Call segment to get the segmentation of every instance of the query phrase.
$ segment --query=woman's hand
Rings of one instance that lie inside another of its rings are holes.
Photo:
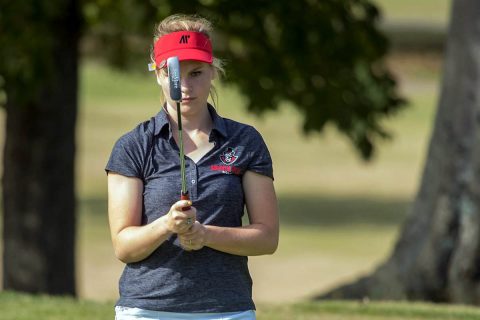
[[[168,214],[164,216],[164,222],[166,227],[170,232],[180,234],[187,232],[192,226],[196,220],[196,209],[191,206],[192,202],[188,200],[181,200],[172,205]],[[186,211],[182,211],[182,208],[190,206],[190,209]]]
[[[192,227],[187,231],[178,235],[180,243],[184,249],[188,251],[193,250],[199,250],[203,248],[206,242],[207,230],[205,226],[196,220]]]

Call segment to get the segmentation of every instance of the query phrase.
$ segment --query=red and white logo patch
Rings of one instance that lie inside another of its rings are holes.
[[[234,163],[238,160],[239,156],[235,153],[238,151],[234,148],[229,147],[225,149],[225,150],[219,157],[223,165],[211,165],[211,170],[214,171],[220,171],[225,174],[228,174],[241,175],[241,169],[238,167],[231,165]]]
[[[239,157],[235,155],[236,151],[234,148],[228,147],[220,156],[220,160],[226,165],[230,165],[234,163],[238,158]]]

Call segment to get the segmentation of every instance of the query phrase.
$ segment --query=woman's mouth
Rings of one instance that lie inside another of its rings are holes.
[[[182,97],[182,102],[186,102],[191,101],[195,99],[194,97],[184,97],[183,99]]]

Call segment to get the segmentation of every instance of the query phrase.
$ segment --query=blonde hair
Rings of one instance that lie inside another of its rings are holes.
[[[172,32],[183,31],[189,31],[200,32],[202,33],[211,40],[211,34],[213,31],[212,23],[208,20],[198,15],[176,14],[169,16],[163,20],[157,25],[155,27],[152,47],[150,51],[150,58],[152,62],[155,62],[153,49],[156,41],[161,37]],[[222,75],[225,75],[224,62],[216,57],[213,57],[212,67],[214,68],[215,76],[217,78]],[[210,92],[210,97],[215,108],[218,103],[218,95],[215,87],[212,85]]]

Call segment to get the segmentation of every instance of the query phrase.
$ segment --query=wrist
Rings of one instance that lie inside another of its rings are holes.
[[[212,236],[211,227],[207,225],[203,225],[204,229],[204,246],[210,246],[212,243]]]
[[[168,219],[169,218],[168,215],[164,215],[158,219],[161,230],[162,228],[162,233],[163,233],[168,236],[172,235],[174,232],[169,228]]]

